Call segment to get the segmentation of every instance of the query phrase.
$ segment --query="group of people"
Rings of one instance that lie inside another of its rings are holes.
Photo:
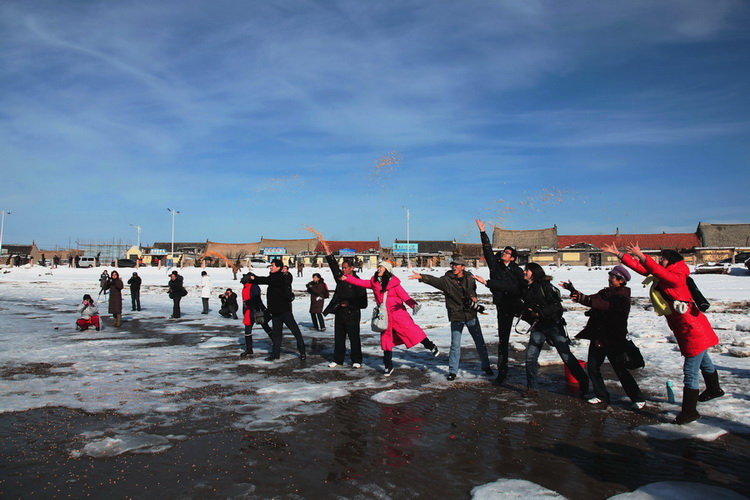
[[[462,332],[465,326],[472,337],[485,375],[494,376],[478,316],[485,309],[478,303],[476,282],[483,284],[491,291],[497,313],[498,353],[496,384],[503,384],[508,374],[510,331],[522,321],[527,325],[529,337],[525,357],[526,397],[538,395],[538,359],[545,342],[552,344],[578,384],[580,395],[593,405],[608,405],[610,397],[601,373],[601,366],[607,358],[635,410],[643,409],[646,400],[635,379],[627,369],[623,354],[627,349],[628,319],[630,308],[630,270],[652,278],[651,298],[657,312],[665,317],[684,357],[684,384],[682,408],[674,423],[684,424],[701,418],[696,405],[724,395],[708,350],[718,344],[718,339],[708,320],[695,302],[688,286],[689,269],[678,252],[663,249],[659,262],[644,254],[637,244],[626,246],[627,253],[620,252],[614,244],[601,248],[622,261],[609,271],[607,286],[591,296],[578,291],[570,281],[559,284],[571,292],[571,300],[589,308],[587,325],[578,337],[590,340],[586,371],[571,351],[564,320],[561,294],[538,263],[527,263],[523,269],[516,263],[517,251],[509,246],[495,254],[482,221],[477,219],[484,256],[489,268],[489,279],[470,273],[463,258],[454,258],[447,274],[438,277],[415,272],[409,277],[436,288],[443,293],[451,331],[447,380],[455,380],[459,371]],[[404,290],[389,261],[381,261],[370,280],[357,277],[352,261],[345,258],[340,265],[327,244],[323,242],[336,286],[328,305],[323,307],[331,292],[320,274],[316,272],[306,287],[310,297],[310,311],[314,330],[326,331],[324,316],[334,315],[334,353],[329,368],[344,366],[347,339],[352,367],[361,368],[363,360],[360,335],[361,311],[367,307],[367,289],[371,290],[383,324],[379,327],[385,377],[393,374],[393,347],[401,345],[411,348],[419,343],[435,357],[441,352],[407,311],[407,306],[416,314],[420,305]],[[242,357],[253,355],[252,327],[258,323],[272,340],[272,350],[266,361],[280,359],[283,326],[287,327],[295,338],[300,359],[306,359],[305,343],[292,311],[292,277],[280,259],[271,261],[269,276],[244,275],[241,281],[245,348]],[[110,292],[110,311],[117,327],[121,322],[121,292],[123,285],[116,270],[102,284],[102,290]],[[85,294],[77,327],[100,326],[94,301]],[[179,301],[186,293],[179,272],[170,273],[169,293],[174,302],[173,317],[180,317]],[[230,288],[222,296],[222,316],[237,318],[237,297]],[[204,314],[208,313],[211,281],[204,270],[200,287]],[[267,285],[267,306],[262,303],[260,285]],[[699,373],[703,376],[707,389],[699,392]],[[140,280],[134,272],[130,281],[140,286]]]

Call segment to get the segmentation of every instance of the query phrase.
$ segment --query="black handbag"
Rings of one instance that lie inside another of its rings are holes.
[[[645,365],[645,361],[639,349],[632,340],[626,340],[622,352],[618,357],[618,359],[625,368],[630,370],[643,368]]]

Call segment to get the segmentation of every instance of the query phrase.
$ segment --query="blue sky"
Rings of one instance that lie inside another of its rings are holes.
[[[67,245],[69,241],[135,240],[137,223],[144,243],[170,240],[170,207],[180,211],[175,220],[176,241],[250,242],[261,238],[307,238],[306,226],[313,226],[329,239],[380,239],[385,244],[406,236],[406,206],[411,214],[410,238],[478,241],[473,218],[482,217],[512,230],[557,226],[561,234],[628,232],[692,232],[699,222],[750,223],[750,140],[750,3],[739,1],[434,1],[125,1],[6,0],[0,4],[0,209],[14,212],[6,218],[4,242]]]

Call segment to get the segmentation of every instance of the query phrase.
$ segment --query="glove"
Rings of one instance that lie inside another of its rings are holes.
[[[325,300],[321,297],[317,297],[316,300],[316,301],[320,301]]]
[[[413,308],[413,314],[416,315],[421,309],[421,304],[416,302]]]

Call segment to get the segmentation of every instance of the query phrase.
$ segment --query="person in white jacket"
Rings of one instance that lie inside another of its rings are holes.
[[[96,331],[100,331],[100,319],[98,313],[98,308],[89,294],[84,294],[82,302],[77,309],[81,316],[76,322],[76,329],[82,331],[87,330],[90,326],[94,327]]]
[[[201,289],[201,296],[203,307],[202,314],[208,314],[209,310],[209,299],[211,295],[211,280],[206,271],[202,271],[201,276],[201,285],[199,286]]]

